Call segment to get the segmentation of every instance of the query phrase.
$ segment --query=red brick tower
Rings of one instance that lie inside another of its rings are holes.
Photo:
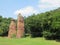
[[[15,34],[16,36],[16,26],[15,21],[16,20],[12,19],[9,27],[8,38],[12,38]]]
[[[19,38],[23,37],[24,33],[24,19],[22,15],[20,14],[18,15],[17,24],[17,36],[15,37]]]

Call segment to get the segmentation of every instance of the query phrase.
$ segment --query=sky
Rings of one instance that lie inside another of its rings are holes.
[[[34,12],[36,14],[48,11],[56,9],[60,7],[60,0],[0,0],[0,15],[4,17],[8,17],[17,18],[17,16],[20,12],[22,16],[26,16],[27,17],[33,14]]]

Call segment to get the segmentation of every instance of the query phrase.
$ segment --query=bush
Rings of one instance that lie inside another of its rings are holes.
[[[57,29],[56,35],[56,39],[60,41],[60,28],[58,31]]]
[[[40,32],[32,32],[31,35],[31,37],[35,37],[33,38],[38,37],[42,37],[42,33]]]
[[[0,37],[3,33],[3,30],[0,30]]]
[[[55,33],[52,33],[48,31],[43,31],[43,36],[46,38],[44,39],[53,40],[56,38]]]
[[[16,34],[12,34],[12,37],[10,38],[16,38]]]

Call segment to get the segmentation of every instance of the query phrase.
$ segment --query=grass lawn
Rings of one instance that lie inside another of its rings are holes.
[[[0,45],[60,45],[60,42],[57,42],[53,40],[46,40],[43,38],[27,38],[15,39],[16,38],[12,39],[4,38],[0,37]]]

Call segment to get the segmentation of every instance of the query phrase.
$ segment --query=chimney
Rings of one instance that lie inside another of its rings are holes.
[[[9,27],[8,38],[11,38],[16,35],[16,27],[15,20],[13,19],[11,19],[11,22]]]
[[[24,20],[23,16],[19,13],[18,15],[17,22],[17,36],[15,37],[19,38],[22,38],[24,34]]]

